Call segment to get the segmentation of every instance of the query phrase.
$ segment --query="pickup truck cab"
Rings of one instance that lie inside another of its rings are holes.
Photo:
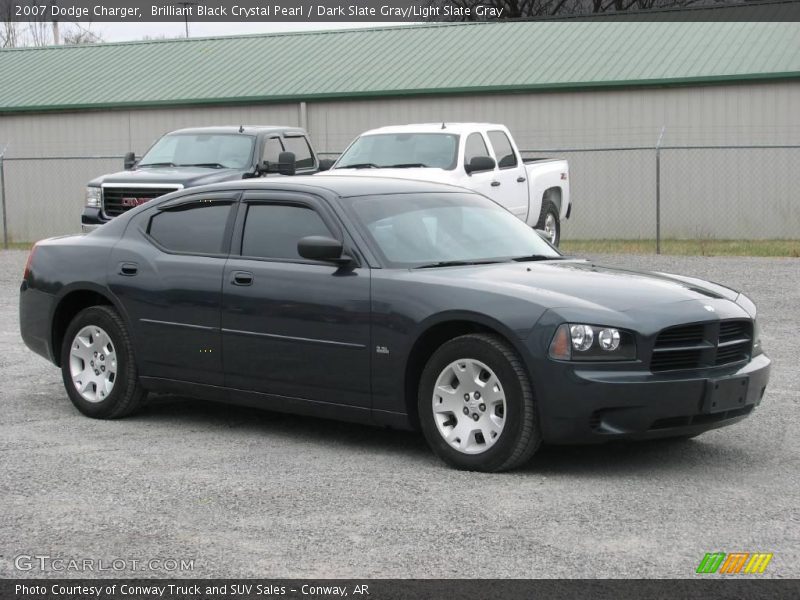
[[[566,160],[542,158],[538,159],[523,159],[510,131],[504,125],[484,123],[435,123],[384,127],[368,131],[357,137],[331,167],[329,175],[379,175],[452,184],[476,191],[494,200],[532,227],[543,231],[547,240],[556,247],[560,239],[562,220],[568,218],[571,212],[568,165]]]
[[[298,174],[314,174],[319,168],[319,161],[304,130],[296,127],[278,126],[230,126],[183,129],[168,133],[160,138],[138,162],[130,151],[125,158],[125,170],[96,178],[88,183],[86,190],[86,203],[81,219],[83,232],[88,232],[133,208],[155,198],[181,189],[214,183],[253,178],[273,174],[291,175]]]

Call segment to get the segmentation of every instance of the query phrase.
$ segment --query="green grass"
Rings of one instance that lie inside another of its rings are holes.
[[[8,247],[9,250],[30,250],[33,244],[32,242],[9,242]],[[4,249],[2,245],[0,245],[0,249]],[[0,244],[2,243],[0,238]]]
[[[750,256],[773,257],[800,257],[800,240],[775,239],[771,240],[739,240],[697,239],[683,240],[669,239],[661,241],[661,253],[669,255],[713,256]],[[656,250],[656,243],[654,239],[624,240],[562,240],[559,249],[568,254],[601,253],[636,254],[653,254]]]

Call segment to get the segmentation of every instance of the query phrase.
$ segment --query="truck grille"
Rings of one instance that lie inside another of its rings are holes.
[[[650,364],[650,370],[654,372],[702,368],[730,364],[749,359],[752,348],[752,322],[748,320],[730,320],[678,326],[666,329],[660,332],[656,340]]]
[[[115,217],[133,208],[150,200],[175,191],[181,187],[177,186],[153,187],[131,187],[103,186],[103,212],[108,217]]]

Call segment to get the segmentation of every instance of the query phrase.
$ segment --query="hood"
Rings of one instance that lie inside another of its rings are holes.
[[[97,186],[105,183],[144,184],[171,184],[176,185],[180,184],[186,187],[190,187],[232,180],[241,179],[246,170],[225,168],[220,169],[197,167],[158,167],[156,168],[142,168],[105,175],[90,181],[88,185]]]
[[[419,276],[425,280],[432,278],[442,283],[511,294],[521,298],[529,298],[548,308],[588,308],[624,312],[656,305],[692,301],[704,304],[737,300],[738,293],[723,286],[693,278],[599,266],[584,260],[558,260],[554,261],[511,263],[428,269],[411,273],[425,273]]]
[[[358,176],[395,178],[437,182],[446,181],[451,179],[451,175],[455,176],[455,171],[450,171],[439,168],[361,168],[357,169],[343,168],[335,168],[321,173],[326,176]]]

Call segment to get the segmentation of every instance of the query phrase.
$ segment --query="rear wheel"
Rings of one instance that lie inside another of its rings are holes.
[[[496,336],[481,334],[469,334],[444,343],[428,361],[421,378],[418,396],[418,408],[422,430],[433,451],[448,464],[461,469],[494,472],[512,469],[526,462],[538,448],[540,440],[532,388],[526,372],[517,354],[506,342]]]
[[[554,246],[558,247],[560,240],[560,219],[558,210],[553,202],[546,196],[543,202],[539,220],[535,228],[545,231],[546,239]]]
[[[94,306],[81,311],[68,326],[62,346],[61,357],[62,378],[69,397],[78,410],[89,417],[108,419],[126,416],[140,407],[147,394],[140,385],[134,361],[132,345],[123,321],[110,306]]]

